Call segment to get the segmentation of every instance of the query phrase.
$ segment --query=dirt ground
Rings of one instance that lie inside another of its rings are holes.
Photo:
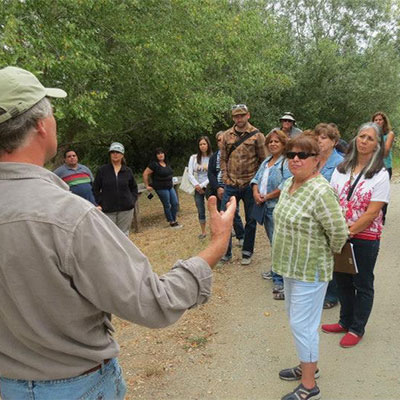
[[[235,261],[215,270],[213,298],[208,304],[187,313],[179,323],[169,329],[152,331],[123,322],[117,323],[118,332],[117,338],[121,345],[120,359],[128,385],[127,399],[174,399],[181,400],[210,399],[238,400],[279,399],[294,388],[297,383],[281,381],[277,376],[279,369],[294,366],[298,363],[293,342],[284,310],[284,302],[273,300],[271,293],[272,282],[263,280],[260,273],[269,267],[269,247],[263,229],[258,228],[255,256],[251,266],[244,267],[239,264],[239,248],[235,249]],[[338,345],[341,335],[320,334],[320,368],[321,376],[318,382],[323,399],[358,399],[362,400],[377,399],[400,400],[400,334],[399,291],[400,287],[399,236],[400,206],[400,180],[396,177],[392,189],[390,207],[376,267],[375,299],[374,308],[368,324],[365,336],[357,348],[343,349]],[[337,322],[339,307],[323,311],[322,323]]]

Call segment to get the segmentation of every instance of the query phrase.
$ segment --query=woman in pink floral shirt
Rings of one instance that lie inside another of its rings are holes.
[[[339,323],[322,325],[322,331],[329,333],[345,333],[340,342],[341,347],[353,347],[362,339],[368,319],[372,309],[374,294],[374,268],[378,254],[381,234],[383,226],[382,217],[382,207],[389,202],[389,175],[383,164],[384,150],[384,143],[382,131],[376,123],[368,123],[361,126],[356,137],[351,143],[347,154],[344,160],[333,173],[331,184],[338,194],[341,206],[343,208],[359,272],[355,275],[335,272],[341,306]]]

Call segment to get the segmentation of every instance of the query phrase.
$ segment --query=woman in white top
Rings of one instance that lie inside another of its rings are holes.
[[[350,240],[353,245],[354,253],[358,269],[358,274],[354,275],[336,272],[334,274],[337,282],[339,298],[341,305],[339,323],[322,325],[322,331],[329,333],[345,333],[340,342],[341,347],[352,347],[358,344],[364,334],[366,325],[373,306],[374,292],[374,268],[378,254],[381,234],[383,226],[382,217],[382,208],[389,200],[390,185],[388,172],[384,167],[383,161],[385,148],[383,134],[379,126],[374,123],[367,123],[361,126],[355,139],[350,143],[348,151],[342,163],[338,165],[332,176],[331,184],[339,196],[340,204],[344,212],[349,231]]]
[[[201,229],[201,233],[198,238],[203,240],[206,236],[206,224],[205,201],[205,194],[206,188],[209,182],[208,177],[208,167],[209,159],[212,153],[211,144],[209,138],[206,136],[201,136],[197,142],[198,148],[197,154],[194,154],[190,157],[188,167],[188,173],[189,179],[195,190],[194,194],[195,202],[198,212],[198,217]]]

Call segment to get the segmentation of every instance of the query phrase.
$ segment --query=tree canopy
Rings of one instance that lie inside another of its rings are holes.
[[[37,75],[45,85],[63,87],[68,93],[67,99],[55,103],[60,149],[73,144],[89,165],[94,166],[106,161],[108,144],[116,139],[126,146],[129,164],[139,171],[145,167],[154,148],[163,145],[177,166],[187,161],[188,155],[196,151],[196,137],[227,128],[230,124],[230,106],[236,103],[245,103],[250,107],[253,124],[265,132],[277,126],[279,117],[285,110],[294,112],[301,128],[310,128],[319,122],[334,122],[338,124],[343,136],[349,138],[357,127],[379,109],[385,111],[395,125],[400,121],[399,108],[400,80],[398,0],[269,0],[54,0],[3,0],[0,10],[0,66],[13,65],[28,69]]]

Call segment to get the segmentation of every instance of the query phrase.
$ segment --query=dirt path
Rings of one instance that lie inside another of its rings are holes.
[[[269,255],[259,255],[261,243],[257,243],[257,257],[251,266],[244,268],[235,262],[216,273],[216,279],[226,280],[225,298],[212,310],[215,321],[215,333],[204,348],[181,360],[180,366],[170,373],[146,383],[144,390],[133,398],[150,399],[177,399],[181,400],[210,399],[249,399],[253,400],[279,399],[294,387],[293,383],[279,380],[277,373],[281,368],[293,366],[297,363],[294,346],[284,310],[284,302],[271,300],[271,282],[261,279],[260,274],[269,262]],[[320,334],[320,364],[321,376],[319,384],[324,399],[393,399],[400,400],[400,375],[398,367],[400,363],[400,317],[399,306],[400,272],[399,252],[400,242],[400,183],[392,184],[391,203],[376,270],[376,292],[374,308],[368,324],[366,334],[359,346],[352,349],[343,349],[338,345],[341,336]],[[323,312],[322,323],[337,321],[339,309],[338,307]]]

